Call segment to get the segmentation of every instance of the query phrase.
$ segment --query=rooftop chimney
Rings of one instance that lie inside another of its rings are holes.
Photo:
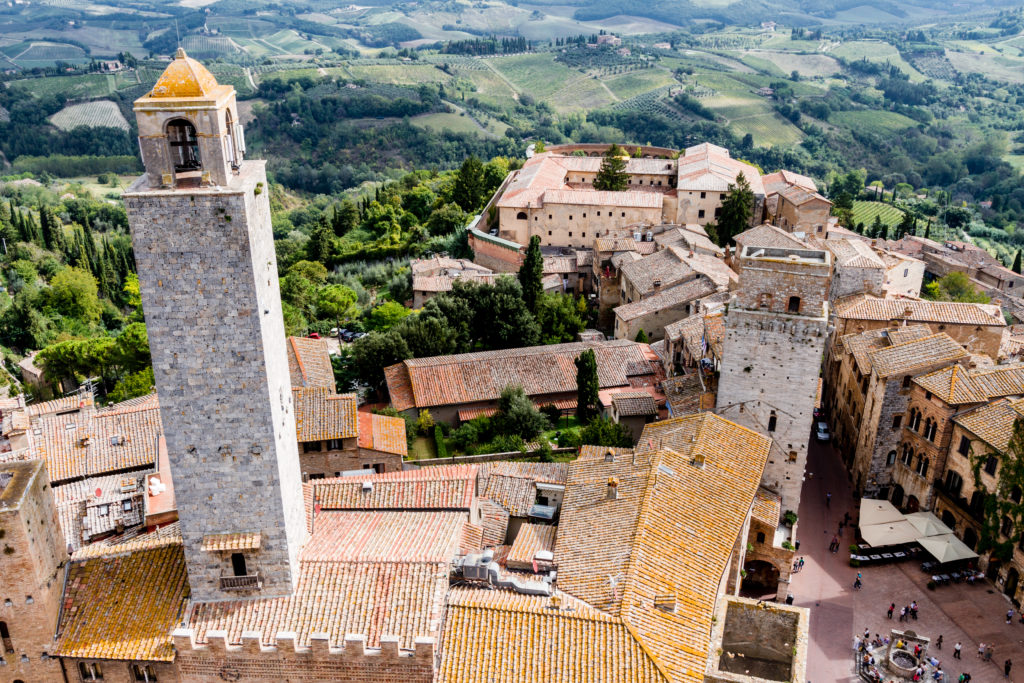
[[[604,457],[605,462],[614,462],[614,451],[610,449],[605,453],[605,459]]]
[[[607,496],[608,500],[616,500],[618,496],[618,488],[619,482],[616,477],[609,477],[607,487]]]

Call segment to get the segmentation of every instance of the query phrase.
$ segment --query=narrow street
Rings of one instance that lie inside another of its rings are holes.
[[[910,628],[933,640],[931,653],[940,660],[948,683],[954,683],[962,672],[971,673],[973,683],[995,683],[1003,680],[1002,665],[1007,658],[1014,660],[1010,681],[1024,681],[1024,627],[1016,619],[1008,626],[1003,618],[1011,603],[988,582],[943,586],[934,591],[926,589],[928,576],[920,571],[918,561],[862,568],[864,587],[858,592],[851,588],[858,570],[848,566],[848,545],[853,542],[854,528],[844,529],[839,553],[828,553],[828,546],[847,510],[856,521],[857,509],[841,460],[830,445],[811,440],[798,522],[798,538],[801,544],[796,556],[805,558],[804,570],[794,575],[790,588],[795,604],[811,609],[807,682],[816,683],[859,681],[853,671],[853,638],[867,627],[872,634],[888,635],[891,628]],[[898,621],[898,609],[914,600],[919,604],[919,620],[903,624]],[[992,663],[983,662],[976,656],[979,641],[994,645]],[[957,640],[963,644],[961,660],[952,659],[952,649]],[[897,606],[893,621],[886,619],[886,610],[893,601]],[[944,637],[941,651],[933,646],[939,635]],[[827,492],[832,494],[830,506],[825,501]]]

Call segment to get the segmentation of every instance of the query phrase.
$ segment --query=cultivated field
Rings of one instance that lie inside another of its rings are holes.
[[[107,127],[119,128],[123,130],[129,130],[129,125],[115,102],[107,100],[99,100],[71,105],[52,115],[49,120],[53,125],[62,130],[69,131],[78,126]]]
[[[898,225],[902,219],[903,213],[901,210],[889,204],[881,202],[856,200],[853,204],[852,217],[852,222],[854,226],[862,222],[866,227],[872,225],[877,214],[880,218],[881,222],[891,227]]]
[[[882,134],[891,134],[919,124],[915,120],[894,112],[870,110],[862,111],[843,111],[832,114],[829,119],[830,123],[852,129],[866,130],[872,132]]]

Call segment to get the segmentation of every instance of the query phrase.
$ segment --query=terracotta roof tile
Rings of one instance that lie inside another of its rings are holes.
[[[297,437],[299,442],[352,438],[358,435],[356,396],[352,394],[336,395],[332,387],[311,387],[307,388],[293,388]]]
[[[1002,452],[1008,448],[1013,432],[1014,422],[1018,419],[1024,417],[1024,399],[1011,400],[1001,399],[974,409],[955,418],[954,421],[998,451]]]
[[[486,591],[469,588],[454,588],[449,594],[440,665],[436,679],[440,683],[521,683],[525,681],[577,681],[591,683],[665,683],[669,680],[623,620],[609,616],[562,592],[556,592],[557,604],[549,597],[523,595],[501,590]]]
[[[365,510],[380,509],[438,509],[461,510],[470,508],[475,494],[478,465],[442,465],[415,470],[316,480],[314,487],[314,498],[324,510],[337,509]],[[368,489],[363,485],[368,483],[372,485]]]
[[[936,364],[946,362],[951,363],[969,356],[961,345],[944,333],[940,333],[917,340],[901,343],[869,353],[874,372],[880,377],[889,377],[899,374],[913,374]]]
[[[839,318],[880,321],[903,319],[913,322],[936,323],[969,324],[975,325],[1005,327],[1006,323],[997,305],[952,302],[898,299],[882,299],[866,296],[859,296],[837,303],[834,314]]]
[[[740,249],[745,246],[776,248],[792,248],[805,249],[809,246],[797,237],[773,225],[765,223],[742,232],[733,237]]]
[[[752,517],[765,524],[770,527],[775,527],[779,524],[781,512],[781,502],[778,494],[774,493],[763,488],[759,488],[755,495],[752,510]]]
[[[481,464],[477,489],[481,497],[489,499],[505,508],[511,516],[526,517],[536,501],[537,494],[536,483],[564,485],[568,474],[568,463],[543,463],[499,461]]]
[[[828,239],[823,242],[825,248],[832,252],[837,266],[853,268],[867,268],[884,269],[885,265],[883,261],[865,241],[856,239]]]
[[[58,483],[64,480],[97,475],[123,470],[152,467],[157,459],[157,440],[162,431],[159,407],[153,402],[125,407],[117,406],[107,410],[85,410],[65,415],[51,414],[40,417],[37,426],[30,432],[36,455],[45,461],[51,482]]]
[[[710,279],[702,275],[696,278],[661,290],[657,293],[634,302],[616,307],[614,311],[616,317],[626,322],[689,302],[715,293],[718,289]]]
[[[262,539],[260,532],[242,532],[238,533],[207,534],[202,538],[201,550],[205,552],[226,552],[248,550],[256,550],[260,548]]]
[[[289,337],[287,345],[288,360],[292,386],[297,388],[306,387],[322,387],[329,388],[333,394],[336,385],[327,345],[325,340],[300,337]]]
[[[400,455],[404,458],[407,454],[406,421],[402,418],[376,414],[360,411],[358,415],[358,446],[361,448]]]
[[[552,525],[530,524],[523,524],[520,528],[506,559],[507,567],[515,569],[532,569],[537,552],[541,551],[554,552],[557,527]],[[548,567],[549,562],[543,564]]]
[[[73,558],[68,573],[57,648],[57,655],[74,658],[155,661],[172,661],[174,657],[171,631],[179,621],[188,600],[189,590],[183,551],[180,538],[139,539],[124,547],[112,546],[94,547],[90,553]]]
[[[469,522],[465,512],[425,512],[379,511],[356,512],[322,511],[316,518],[314,534],[303,550],[302,562],[447,562],[458,553],[463,539],[463,527]]]
[[[602,388],[629,384],[629,377],[654,373],[642,345],[625,340],[602,342],[581,342],[412,359],[385,369],[392,405],[399,410],[490,401],[496,401],[505,387],[514,384],[522,385],[529,396],[540,396],[576,391],[576,371],[574,360],[584,349],[593,349],[597,359],[599,382]]]
[[[561,514],[555,553],[561,588],[598,608],[622,618],[646,650],[651,652],[672,680],[702,681],[708,652],[708,639],[717,593],[733,547],[742,530],[761,479],[771,440],[707,412],[646,425],[636,453],[617,456],[612,463],[602,458],[581,459],[570,464],[570,474]],[[676,608],[670,614],[654,607],[655,596],[674,595]],[[609,477],[617,480],[617,498],[608,498]]]
[[[648,392],[625,391],[613,394],[611,398],[611,402],[620,417],[644,416],[657,415],[658,411],[657,406],[652,396]]]

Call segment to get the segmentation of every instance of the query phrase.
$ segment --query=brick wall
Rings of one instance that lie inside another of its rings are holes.
[[[141,674],[148,667],[147,673],[156,677],[149,679],[162,683],[176,683],[182,680],[179,676],[177,668],[174,662],[132,662],[121,660],[95,660],[72,658],[64,658],[64,666],[67,672],[67,680],[72,682],[85,681],[90,681],[91,678],[83,677],[80,665],[85,664],[87,672],[91,672],[90,665],[97,664],[102,675],[102,683],[139,683],[142,679],[136,678],[133,667],[138,666]]]
[[[473,262],[499,273],[506,272],[517,272],[522,263],[524,257],[521,251],[516,251],[477,236],[469,232],[469,245],[474,254]]]
[[[374,465],[379,465],[381,472],[401,471],[403,459],[401,455],[359,448],[355,446],[355,439],[346,439],[345,449],[327,449],[319,451],[305,452],[300,444],[300,455],[301,467],[303,475],[315,475],[322,474],[328,477],[334,477],[337,473],[351,470],[372,469]]]

